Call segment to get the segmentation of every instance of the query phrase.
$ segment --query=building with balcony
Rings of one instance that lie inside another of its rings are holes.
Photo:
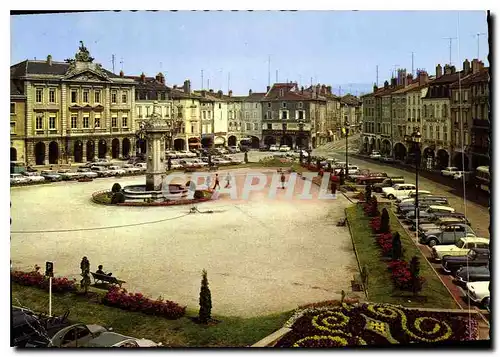
[[[25,152],[16,154],[24,157],[27,165],[44,165],[91,161],[96,157],[103,158],[111,158],[116,152],[112,151],[112,142],[116,139],[121,143],[122,155],[127,155],[134,149],[131,144],[135,139],[134,130],[135,82],[130,79],[118,76],[105,69],[99,64],[94,62],[87,49],[82,43],[74,59],[69,59],[64,62],[55,62],[49,54],[46,61],[27,60],[11,66],[11,79],[15,81],[26,97],[25,122]]]
[[[489,113],[489,68],[484,67],[484,63],[474,58],[471,63],[466,59],[463,64],[464,68],[462,77],[450,86],[451,94],[451,121],[452,135],[451,139],[452,153],[452,162],[453,166],[461,167],[464,166],[466,170],[472,170],[479,166],[489,166],[490,162],[489,151],[490,146],[489,143],[490,128]]]

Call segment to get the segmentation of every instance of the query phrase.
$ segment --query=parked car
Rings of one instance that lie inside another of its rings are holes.
[[[243,162],[242,160],[238,159],[235,157],[224,157],[222,158],[231,162],[231,164],[235,165],[242,164]]]
[[[396,200],[396,202],[400,202],[405,199],[408,198],[416,198],[417,194],[417,190],[413,191],[414,190],[410,191],[406,197],[401,197]],[[432,195],[433,194],[429,191],[427,190],[418,190],[418,194],[419,198],[422,197],[430,195]]]
[[[195,165],[197,166],[195,167],[207,167],[208,165],[209,164],[200,159],[192,159],[191,162]]]
[[[119,347],[124,348],[154,347],[159,345],[154,342],[150,340],[142,339],[138,339],[131,337],[119,334],[114,332],[107,331],[101,333],[95,338],[89,341],[84,347],[99,348]]]
[[[94,173],[90,168],[79,168],[77,171],[80,175],[81,178],[94,178],[98,177],[98,175],[95,171]]]
[[[104,166],[92,166],[91,169],[93,172],[97,173],[97,176],[100,177],[109,177],[114,175],[114,173],[112,171],[108,170],[108,168]]]
[[[113,164],[108,159],[102,158],[98,158],[93,164],[93,166],[110,166]]]
[[[396,160],[393,158],[389,156],[384,156],[379,159],[379,161],[380,161],[384,163],[394,163]]]
[[[291,148],[287,145],[282,145],[279,147],[279,151],[282,152],[287,152],[291,150]]]
[[[391,187],[385,187],[382,189],[382,193],[383,197],[385,197],[389,199],[393,199],[403,197],[407,197],[410,192],[415,190],[416,186],[412,184],[397,184]]]
[[[261,145],[259,148],[259,151],[269,151],[269,146],[265,145]]]
[[[465,181],[468,182],[474,179],[474,172],[463,171],[459,171],[453,174],[453,179],[456,180],[463,180],[463,179],[465,175]]]
[[[60,330],[51,337],[47,347],[59,347],[63,348],[74,347],[83,347],[87,345],[90,341],[97,337],[102,333],[107,331],[103,326],[90,324],[88,325],[78,323],[66,327]]]
[[[137,163],[136,162],[135,167],[139,168],[142,172],[145,172],[147,169],[147,164],[145,163]]]
[[[478,281],[476,282],[472,282],[466,283],[466,296],[475,303],[480,305],[488,309],[490,305],[490,281]]]
[[[381,193],[383,188],[387,187],[391,187],[395,185],[396,184],[400,184],[404,183],[404,177],[400,176],[402,177],[393,177],[385,178],[381,183],[377,183],[373,184],[373,188],[374,192],[376,192]]]
[[[167,159],[168,157],[173,158],[177,158],[178,156],[176,151],[171,150],[168,150],[165,152]]]
[[[467,255],[472,248],[480,248],[489,249],[489,239],[485,238],[477,237],[461,237],[455,244],[449,245],[444,245],[434,246],[432,249],[432,256],[435,261],[441,261],[444,257],[451,256],[460,256]]]
[[[419,205],[419,209],[420,211],[419,213],[419,217],[423,213],[424,213],[428,216],[430,216],[435,213],[437,212],[450,213],[454,213],[455,209],[451,207],[438,205],[431,205],[421,212],[420,207]],[[409,220],[415,218],[415,210],[411,211],[409,211],[405,216],[406,220]]]
[[[62,169],[57,171],[57,174],[61,175],[63,181],[64,180],[72,180],[80,178],[82,176],[77,172],[71,172],[70,170],[66,169]]]
[[[231,161],[218,157],[214,157],[216,158],[212,158],[212,163],[216,165],[230,165],[231,163]]]
[[[113,166],[109,166],[108,170],[113,174],[117,176],[125,175],[126,174],[126,170],[122,169],[122,168],[116,165],[111,165]]]
[[[456,167],[446,167],[445,169],[441,170],[441,175],[444,176],[448,176],[453,177],[453,175],[459,171],[461,171]]]
[[[464,215],[460,213],[443,213],[435,212],[429,217],[419,219],[419,231],[432,229],[433,228],[438,228],[443,225],[449,224],[464,223],[470,226],[470,222],[464,217],[459,216],[455,216],[455,214],[460,215]],[[416,219],[413,219],[412,222],[411,229],[414,230],[416,229]]]
[[[227,149],[229,153],[237,153],[241,151],[239,147],[237,146],[229,146]]]
[[[171,169],[182,169],[183,167],[179,160],[174,159],[172,160],[171,161]],[[201,158],[203,159],[197,159],[200,160],[201,162],[205,162],[205,160],[209,160],[205,157]]]
[[[419,244],[425,244],[432,247],[438,244],[454,244],[458,240],[463,237],[468,236],[476,236],[475,232],[466,224],[461,223],[459,224],[452,224],[445,226],[444,230],[436,229],[425,230],[420,233],[419,240]]]
[[[32,172],[26,171],[22,174],[28,178],[29,182],[41,182],[45,181],[45,178],[37,173],[38,172]]]
[[[31,167],[32,166],[27,166],[26,169],[27,172],[36,172],[34,173],[38,172],[38,170]]]
[[[387,179],[387,174],[385,173],[369,173],[369,174],[356,178],[356,182],[359,184],[364,185],[370,185],[374,184],[381,183]]]
[[[377,160],[381,158],[382,157],[380,153],[377,151],[372,151],[372,152],[369,157],[372,159],[376,159]]]
[[[196,158],[198,155],[197,154],[190,151],[187,151],[183,152],[184,157],[189,158]]]
[[[42,175],[45,179],[45,180],[54,182],[59,181],[63,180],[62,179],[61,175],[58,174],[51,170],[44,170],[42,171],[41,172],[41,177]]]
[[[141,171],[140,169],[136,167],[132,164],[126,164],[121,168],[127,173],[137,173]]]
[[[489,264],[484,266],[469,266],[471,267],[464,266],[460,268],[456,271],[455,276],[453,281],[458,285],[462,287],[465,287],[467,283],[471,282],[486,281],[490,281],[491,275]]]
[[[457,270],[461,267],[466,266],[485,266],[489,264],[490,256],[490,250],[483,248],[472,248],[467,255],[461,256],[450,256],[444,257],[441,261],[443,271],[447,273],[455,274]]]

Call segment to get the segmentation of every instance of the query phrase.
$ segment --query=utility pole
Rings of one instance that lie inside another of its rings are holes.
[[[442,39],[445,39],[449,41],[449,64],[451,67],[452,61],[452,41],[458,39],[455,37],[446,37]]]
[[[201,71],[201,78],[202,88],[201,89],[203,90],[204,83],[203,68]]]
[[[208,90],[210,90],[210,80],[208,77],[207,82]]]
[[[376,84],[378,88],[379,80],[379,69],[377,64],[376,67]]]
[[[394,67],[393,74],[392,73],[392,78],[396,78],[395,75],[396,75],[397,67],[401,66],[398,64],[396,64],[392,67]]]
[[[477,34],[473,36],[477,37],[477,58],[479,61],[480,55],[480,37],[482,36],[486,36],[486,33],[477,33]]]
[[[114,74],[115,72],[115,56],[116,55],[112,54],[112,68]]]
[[[271,78],[270,69],[271,57],[269,54],[268,59],[268,86],[270,87]]]
[[[123,71],[123,66],[124,62],[122,57],[120,62],[121,66],[121,71]]]
[[[278,83],[278,70],[276,70],[276,83]]]
[[[416,75],[414,73],[414,52],[410,53],[412,54],[412,76]]]
[[[230,73],[228,73],[228,92],[229,94],[230,86]]]

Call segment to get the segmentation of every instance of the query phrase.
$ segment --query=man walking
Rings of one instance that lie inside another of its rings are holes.
[[[282,189],[285,189],[285,181],[286,179],[284,171],[282,171],[281,174],[281,181]]]
[[[215,183],[213,189],[214,190],[218,187],[220,190],[220,186],[219,177],[217,173],[216,172],[215,179]]]
[[[226,178],[226,182],[227,182],[225,186],[225,188],[230,188],[231,178],[231,176],[229,172],[228,171]]]
[[[167,166],[168,171],[172,170],[171,169],[172,164],[171,157],[168,157]]]

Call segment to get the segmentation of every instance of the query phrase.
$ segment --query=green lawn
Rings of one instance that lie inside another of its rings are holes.
[[[66,310],[70,310],[69,320],[112,327],[114,331],[139,338],[147,338],[157,342],[162,342],[164,346],[181,347],[238,347],[251,345],[282,327],[285,321],[290,317],[292,312],[288,312],[253,318],[246,318],[215,316],[212,317],[222,322],[210,327],[195,324],[189,317],[197,317],[197,311],[188,311],[187,317],[176,320],[169,320],[136,312],[130,312],[89,301],[85,298],[73,294],[53,295],[53,314],[63,314]],[[48,312],[48,293],[36,288],[12,284],[12,304],[27,307],[37,312]],[[98,290],[92,289],[96,293]]]
[[[419,257],[421,262],[420,269],[421,276],[425,277],[426,282],[420,295],[427,298],[414,300],[410,292],[394,291],[390,274],[385,261],[381,260],[381,253],[374,236],[369,225],[370,218],[366,217],[361,205],[354,205],[347,208],[346,212],[352,235],[353,242],[357,251],[360,267],[366,266],[369,274],[368,281],[368,299],[372,302],[398,304],[410,307],[449,308],[449,309],[458,308],[453,298],[435,273],[427,263],[424,257],[400,224],[392,210],[387,206],[390,215],[391,231],[400,233],[402,246],[404,250],[404,258],[407,262],[415,255]],[[384,205],[380,204],[378,209],[382,210]]]

